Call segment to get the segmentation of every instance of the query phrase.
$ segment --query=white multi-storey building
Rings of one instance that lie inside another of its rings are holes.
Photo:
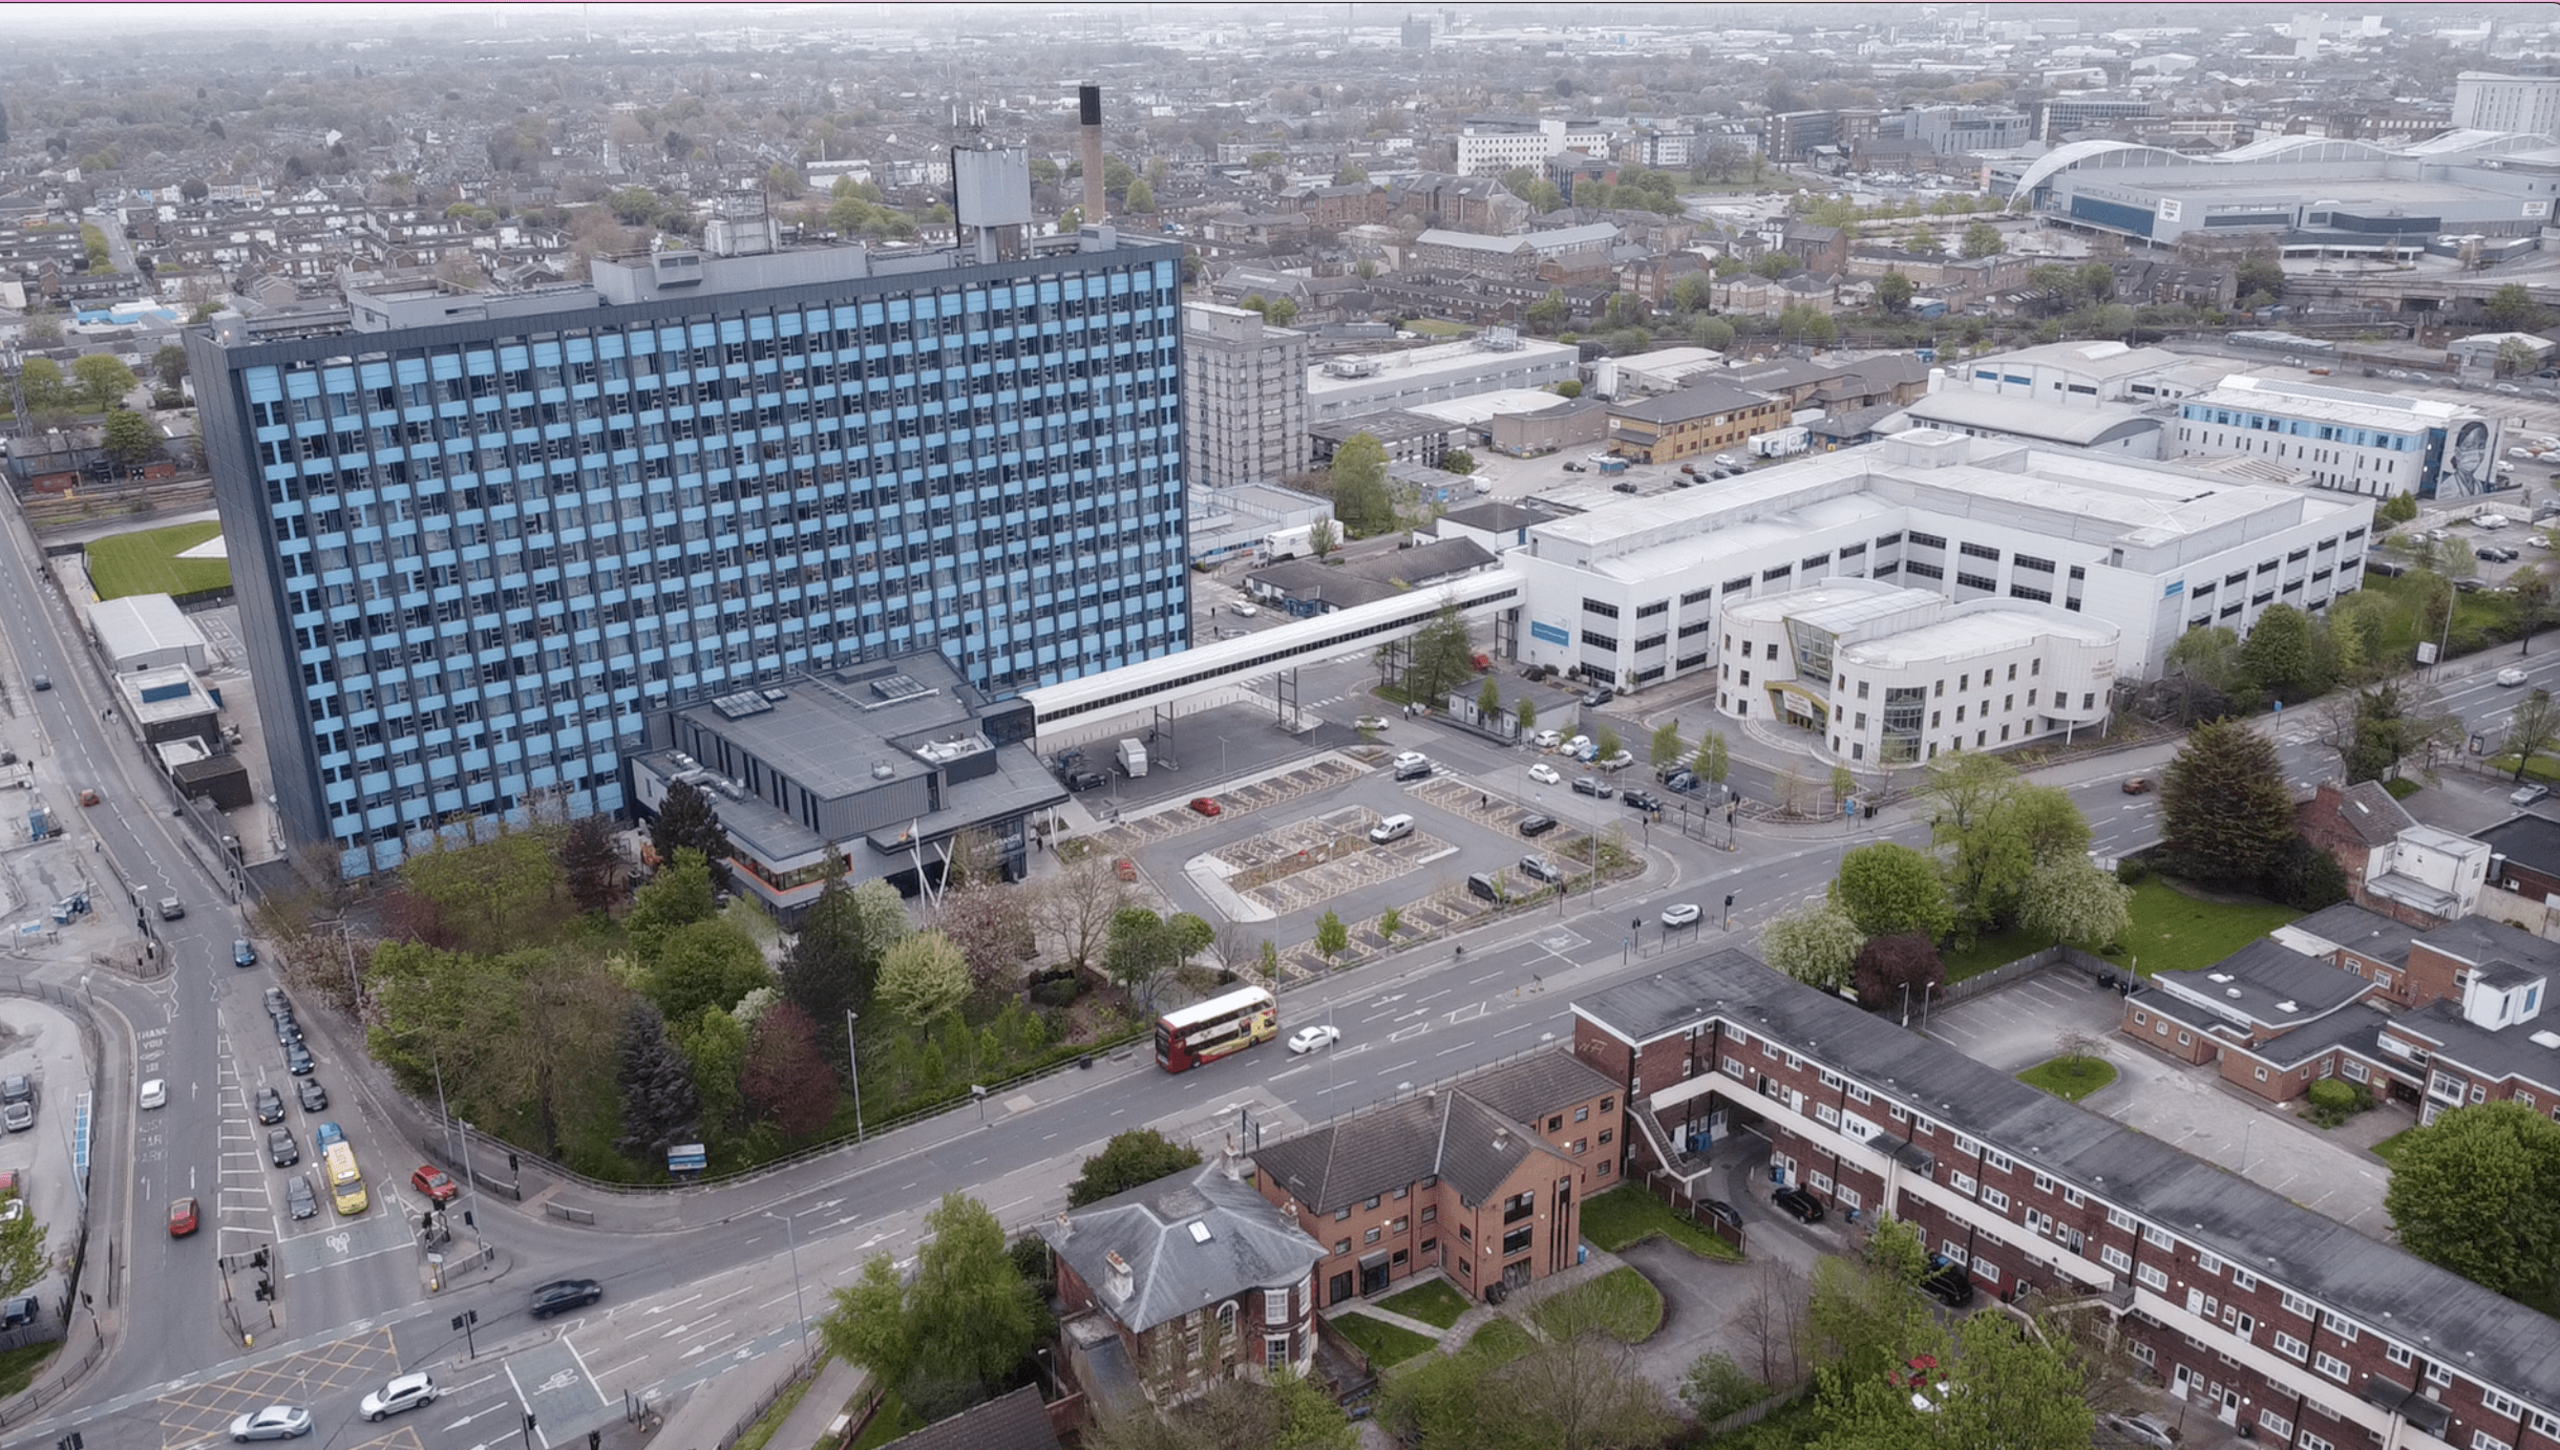
[[[2228,481],[2166,464],[2032,447],[1919,429],[1858,449],[1809,457],[1704,488],[1651,496],[1536,525],[1503,561],[1526,579],[1516,647],[1522,657],[1628,688],[1720,668],[1724,612],[1748,600],[1859,578],[1931,591],[1959,604],[1994,598],[2102,619],[2120,631],[2114,673],[2135,681],[2157,677],[2169,646],[2190,627],[2220,624],[2244,633],[2277,602],[2314,610],[2360,585],[2372,509],[2367,500]]]
[[[1279,481],[1305,468],[1308,448],[1307,337],[1300,331],[1267,325],[1260,313],[1196,300],[1184,304],[1183,384],[1187,410],[1185,475],[1193,487],[1228,488]]]
[[[1308,426],[1312,427],[1390,408],[1407,408],[1507,389],[1546,388],[1577,377],[1578,351],[1570,346],[1517,337],[1496,328],[1485,337],[1415,349],[1335,358],[1307,371]]]
[[[1594,120],[1473,118],[1466,122],[1455,139],[1457,173],[1461,175],[1501,174],[1520,167],[1541,170],[1545,161],[1568,150],[1582,151],[1596,157],[1608,157],[1611,139],[1607,128]]]
[[[2519,76],[2488,72],[2461,72],[2457,77],[2451,120],[2454,127],[2493,131],[2560,135],[2560,76]]]
[[[2171,445],[2180,455],[2256,455],[2305,473],[2315,486],[2384,498],[2403,493],[2451,499],[2478,495],[2493,486],[2499,429],[2497,421],[2472,408],[2449,402],[2319,384],[2234,375],[2213,390],[2181,400]]]

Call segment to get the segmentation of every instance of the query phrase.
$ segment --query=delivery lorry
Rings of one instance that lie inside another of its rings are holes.
[[[1122,772],[1133,779],[1146,777],[1149,763],[1147,749],[1142,742],[1134,738],[1124,738],[1117,742],[1115,755],[1117,763]]]

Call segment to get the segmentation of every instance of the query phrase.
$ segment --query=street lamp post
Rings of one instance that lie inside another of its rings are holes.
[[[765,1211],[761,1215],[770,1219],[778,1218],[785,1226],[794,1279],[795,1307],[798,1316],[800,1341],[805,1348],[808,1324],[806,1318],[801,1275],[796,1253],[796,1229],[792,1216]]]
[[[859,1012],[847,1008],[849,1069],[855,1099],[857,1116],[857,1146],[861,1144],[864,1138],[858,1064],[858,1046],[855,1040],[855,1031]]]

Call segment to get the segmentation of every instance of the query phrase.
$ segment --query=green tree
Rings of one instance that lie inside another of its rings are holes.
[[[654,855],[661,864],[676,860],[678,852],[687,848],[698,852],[720,872],[725,872],[725,863],[735,854],[707,794],[690,782],[680,779],[669,783],[650,831]]]
[[[1935,229],[1924,223],[1914,227],[1905,239],[1905,250],[1925,256],[1943,256],[1944,244]]]
[[[1623,751],[1623,742],[1613,727],[1603,722],[1591,732],[1595,751],[1594,760],[1606,760]]]
[[[2279,603],[2266,609],[2240,645],[2240,663],[2248,682],[2275,699],[2303,699],[2326,690],[2310,617],[2295,606]]]
[[[2459,1107],[2404,1138],[2394,1160],[2384,1205],[2401,1244],[2422,1258],[2504,1295],[2549,1295],[2560,1272],[2560,1125],[2537,1109],[2513,1100]]]
[[[2036,866],[2085,851],[2091,836],[2087,822],[2064,790],[2025,782],[2011,764],[1995,756],[1966,752],[1931,762],[1921,796],[1931,802],[1933,842],[1947,850],[1947,886],[1961,926],[1967,931],[1984,931],[2015,914],[2018,893]]]
[[[1497,680],[1489,674],[1482,681],[1476,700],[1480,717],[1489,723],[1500,715],[1500,692]]]
[[[1384,448],[1376,436],[1364,430],[1345,442],[1336,452],[1328,470],[1334,516],[1352,538],[1372,537],[1393,530],[1397,521],[1387,478],[1387,460]]]
[[[1582,385],[1578,380],[1568,379],[1553,385],[1552,389],[1557,396],[1570,400],[1579,398],[1582,394]]]
[[[1571,317],[1570,307],[1560,289],[1551,289],[1545,298],[1528,305],[1522,312],[1522,323],[1534,333],[1551,336],[1561,332]]]
[[[110,459],[127,464],[139,464],[161,453],[161,435],[156,427],[145,414],[118,407],[106,415],[102,432],[102,450]]]
[[[2482,306],[2482,316],[2495,328],[2501,330],[2519,330],[2531,328],[2540,321],[2541,309],[2523,284],[2510,282],[2499,287]]]
[[[1963,234],[1960,254],[1969,261],[2003,254],[2006,249],[2005,239],[1996,226],[1986,221],[1976,221],[1969,225]]]
[[[2235,294],[2241,307],[2251,309],[2272,305],[2281,299],[2286,288],[2286,277],[2280,261],[2272,253],[2245,257],[2236,266]]]
[[[707,1007],[690,1022],[671,1023],[668,1028],[675,1046],[683,1054],[700,1109],[702,1123],[708,1139],[716,1145],[731,1140],[739,1128],[742,1099],[740,1084],[748,1048],[748,1029],[733,1013]]]
[[[1068,1207],[1078,1208],[1188,1168],[1201,1166],[1203,1156],[1191,1146],[1174,1143],[1155,1130],[1143,1128],[1123,1132],[1111,1137],[1100,1152],[1084,1160],[1080,1177],[1068,1189]]]
[[[1947,886],[1934,863],[1922,853],[1897,843],[1878,841],[1848,851],[1826,896],[1848,917],[1863,938],[1913,932],[1933,941],[1945,935],[1955,919],[1947,900]]]
[[[1315,933],[1315,945],[1330,967],[1348,945],[1348,929],[1335,912],[1329,907],[1317,921]]]
[[[696,921],[673,929],[654,953],[647,991],[667,1018],[679,1020],[695,1017],[705,1006],[729,1009],[756,988],[773,985],[774,976],[755,940],[742,927],[723,919]]]
[[[1915,991],[1926,1006],[1926,987],[1945,983],[1943,961],[1934,943],[1918,933],[1901,933],[1867,940],[1853,961],[1852,975],[1859,1002],[1873,1011],[1900,1005],[1906,1010]]]
[[[1898,1219],[1880,1218],[1859,1257],[1826,1256],[1815,1263],[1806,1313],[1806,1330],[1816,1357],[1827,1364],[1825,1386],[1879,1380],[1906,1361],[1931,1331],[1927,1301],[1917,1287],[1926,1270],[1927,1252],[1914,1227]]]
[[[2273,744],[2240,721],[2221,720],[2196,728],[2163,774],[2161,792],[2162,852],[2175,870],[2194,879],[2238,885],[2258,882],[2296,834],[2291,795]]]
[[[2172,643],[2164,659],[2169,672],[2194,679],[2221,693],[2230,694],[2247,688],[2247,676],[2241,661],[2241,643],[2237,632],[2228,627],[2219,625],[2187,630]]]
[[[563,886],[580,912],[599,913],[608,910],[620,896],[616,879],[622,862],[615,843],[615,822],[610,816],[591,814],[573,821],[560,835],[553,851]]]
[[[103,353],[91,353],[78,358],[72,365],[72,374],[81,404],[87,411],[102,412],[114,406],[137,385],[138,380],[130,368],[117,358]]]
[[[1013,1376],[1043,1331],[1045,1317],[1032,1289],[1013,1263],[994,1215],[974,1199],[951,1192],[927,1216],[912,1275],[902,1274],[894,1257],[883,1252],[866,1260],[856,1282],[833,1293],[834,1306],[821,1323],[822,1338],[832,1354],[866,1369],[924,1419],[937,1419],[989,1396]]]
[[[625,923],[626,934],[641,965],[654,969],[667,942],[683,927],[712,920],[717,910],[708,867],[698,852],[687,850],[677,853],[670,864],[636,893],[634,906]]]
[[[1854,920],[1837,903],[1826,899],[1771,920],[1762,931],[1761,956],[1771,967],[1803,983],[1824,990],[1834,990],[1847,983],[1854,963],[1865,939]]]
[[[2520,784],[2531,761],[2560,743],[2560,707],[2547,689],[2537,687],[2513,710],[2500,744],[2501,755],[2511,753],[2517,758],[2512,780]]]
[[[1435,704],[1443,700],[1473,672],[1473,647],[1466,623],[1453,598],[1445,602],[1429,623],[1421,626],[1411,640],[1405,683],[1408,695],[1416,701]]]
[[[0,1296],[15,1296],[27,1292],[51,1273],[52,1265],[45,1252],[47,1232],[31,1211],[31,1206],[21,1202],[17,1215],[0,1221]],[[12,1189],[0,1195],[0,1202],[20,1199],[19,1190]]]
[[[838,1033],[848,1011],[868,1010],[886,952],[910,930],[905,904],[895,888],[875,879],[850,887],[841,875],[828,880],[807,914],[782,968],[781,983],[785,996],[798,1005],[831,1041],[843,1045]]]
[[[1391,943],[1402,927],[1401,910],[1393,904],[1382,909],[1376,923],[1378,932],[1381,938]]]
[[[1649,751],[1649,763],[1658,770],[1676,764],[1682,757],[1687,747],[1681,736],[1677,718],[1666,720],[1652,732]]]
[[[2069,942],[2095,948],[2117,942],[2130,927],[2132,889],[2084,855],[2065,857],[2039,865],[2030,874],[2019,894],[2018,921],[2022,929],[2058,944]]]
[[[968,995],[971,983],[966,958],[961,949],[939,930],[929,929],[907,935],[889,948],[882,961],[876,989],[876,999],[900,1021],[918,1029],[929,1027],[957,1010]]]
[[[2414,521],[2419,511],[2417,501],[2413,493],[2405,491],[2393,495],[2377,507],[2376,518],[2394,525]]]
[[[2496,351],[2494,369],[2496,374],[2502,376],[2515,376],[2532,372],[2540,365],[2542,351],[2521,337],[2509,337],[2501,341]]]
[[[1362,168],[1356,165],[1345,165],[1336,172],[1333,182],[1335,186],[1347,186],[1367,183],[1370,179],[1369,174]]]
[[[1441,452],[1435,465],[1440,471],[1462,475],[1473,474],[1478,463],[1470,451],[1462,448],[1450,448]]]
[[[1710,729],[1703,731],[1691,758],[1689,768],[1699,779],[1712,783],[1723,783],[1730,774],[1730,755],[1726,739],[1720,731]]]
[[[1522,736],[1527,736],[1535,730],[1538,716],[1534,700],[1524,694],[1517,703],[1515,714],[1518,731]]]
[[[2508,596],[2520,642],[2519,654],[2529,653],[2532,636],[2551,623],[2556,603],[2560,603],[2560,592],[2547,566],[2537,563],[2527,563],[2510,572],[2503,586]]]
[[[560,895],[560,877],[541,833],[507,832],[491,839],[466,845],[439,838],[425,849],[413,852],[399,870],[402,892],[431,906],[432,929],[420,934],[440,942],[492,953],[505,951],[533,934]]]
[[[1900,316],[1908,311],[1916,289],[1912,280],[1898,269],[1889,268],[1876,284],[1875,292],[1878,303],[1888,315]]]
[[[153,355],[152,366],[155,375],[162,387],[175,391],[185,378],[188,370],[186,354],[183,347],[173,342],[159,347]]]
[[[112,270],[112,250],[109,240],[103,230],[95,224],[83,222],[79,229],[88,272],[105,273]]]
[[[51,359],[39,356],[30,356],[22,363],[19,374],[19,386],[30,412],[43,412],[69,407],[71,395],[60,366]]]
[[[1132,214],[1152,213],[1157,209],[1153,189],[1146,180],[1140,178],[1131,180],[1128,186],[1124,203],[1124,210]]]
[[[646,999],[634,999],[624,1015],[617,1079],[621,1099],[623,1132],[616,1149],[636,1163],[648,1165],[672,1143],[688,1140],[700,1124],[700,1105],[686,1060],[671,1043],[660,1010]]]

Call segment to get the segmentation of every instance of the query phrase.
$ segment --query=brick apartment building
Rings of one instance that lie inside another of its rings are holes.
[[[1315,1269],[1319,1308],[1378,1294],[1425,1269],[1442,1269],[1453,1286],[1474,1299],[1497,1303],[1507,1291],[1573,1265],[1578,1251],[1581,1201],[1616,1185],[1620,1092],[1612,1082],[1561,1051],[1536,1053],[1346,1117],[1256,1153],[1257,1185],[1325,1250]]]
[[[1675,392],[1610,404],[1608,430],[1611,450],[1645,463],[1676,462],[1739,446],[1752,436],[1787,426],[1792,412],[1785,401],[1710,378],[1697,381]]]
[[[1695,1191],[1707,1169],[1700,1144],[1742,1130],[1764,1135],[1783,1174],[1845,1214],[1889,1213],[1918,1227],[1931,1247],[2004,1296],[2028,1287],[2088,1296],[2111,1307],[2135,1359],[2196,1410],[2264,1441],[2312,1450],[2548,1450],[2560,1437],[2560,1342],[2548,1318],[2168,1145],[2043,1093],[1728,949],[1574,1001],[1576,1056],[1625,1091],[1628,1134],[1624,1174],[1659,1190]]]

